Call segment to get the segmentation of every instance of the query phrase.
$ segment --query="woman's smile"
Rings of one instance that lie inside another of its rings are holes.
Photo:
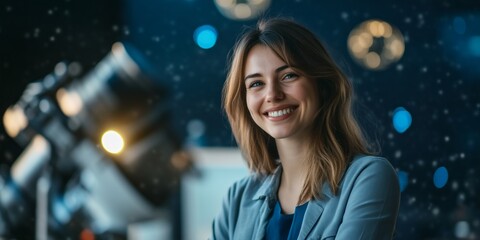
[[[268,110],[264,113],[264,117],[265,116],[272,121],[281,121],[286,119],[290,117],[297,108],[296,106],[289,106],[285,107],[281,107]]]

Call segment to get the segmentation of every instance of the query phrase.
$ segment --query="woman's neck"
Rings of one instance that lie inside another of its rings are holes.
[[[283,169],[287,176],[289,181],[300,177],[305,177],[305,171],[308,167],[306,158],[307,154],[308,146],[305,141],[292,140],[288,139],[276,139],[276,144],[279,156]]]
[[[279,189],[277,194],[283,210],[286,213],[293,213],[296,207],[299,203],[300,196],[304,186],[308,165],[306,159],[307,144],[302,141],[292,141],[288,139],[278,139],[276,142],[279,155],[283,170]]]

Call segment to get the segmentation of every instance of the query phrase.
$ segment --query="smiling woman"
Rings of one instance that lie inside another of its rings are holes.
[[[319,107],[318,95],[314,92],[316,88],[316,82],[297,73],[283,61],[269,48],[263,45],[256,45],[250,51],[247,57],[245,69],[246,100],[248,109],[255,123],[275,139],[291,138],[295,137],[299,141],[306,141],[313,120]]]
[[[220,213],[213,223],[213,239],[305,239],[314,237],[320,239],[390,239],[393,235],[398,212],[400,192],[395,171],[386,159],[372,155],[351,110],[353,90],[351,84],[313,33],[293,21],[277,18],[260,21],[256,27],[245,32],[235,46],[228,75],[224,88],[223,103],[235,138],[246,159],[252,175],[235,183],[229,190]]]

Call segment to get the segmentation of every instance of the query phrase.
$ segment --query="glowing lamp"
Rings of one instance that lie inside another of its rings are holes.
[[[122,136],[117,132],[113,130],[108,130],[102,135],[101,140],[102,145],[105,150],[110,153],[117,154],[121,152],[123,150],[124,146],[124,141]]]

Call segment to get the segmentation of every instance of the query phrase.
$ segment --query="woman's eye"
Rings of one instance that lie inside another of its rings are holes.
[[[286,80],[290,79],[293,79],[297,77],[298,77],[298,75],[294,73],[288,73],[284,75],[283,79],[288,79]]]
[[[249,84],[249,88],[257,87],[263,85],[260,81],[255,81]]]

